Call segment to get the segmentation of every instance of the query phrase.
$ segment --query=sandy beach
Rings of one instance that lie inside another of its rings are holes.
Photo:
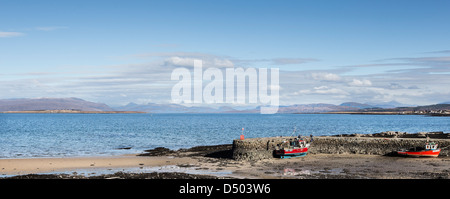
[[[81,170],[96,172],[95,171],[118,169],[131,169],[145,167],[159,167],[167,165],[192,164],[193,160],[189,158],[152,157],[143,157],[131,155],[127,155],[125,156],[93,157],[63,158],[42,158],[20,159],[0,159],[1,175],[23,175],[30,174],[53,173],[71,173]]]
[[[146,154],[133,154],[122,156],[98,157],[10,159],[0,159],[0,174],[4,179],[11,178],[38,178],[68,178],[72,179],[111,178],[131,179],[149,178],[164,179],[183,178],[228,178],[251,179],[448,179],[450,175],[450,157],[428,158],[412,158],[372,155],[350,154],[309,154],[304,157],[285,159],[269,159],[257,161],[237,161],[229,158],[230,145],[223,145],[219,146],[207,146],[193,149],[173,151],[166,149],[149,150]]]

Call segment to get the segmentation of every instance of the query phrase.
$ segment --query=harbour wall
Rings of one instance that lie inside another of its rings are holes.
[[[321,136],[319,137],[315,137],[308,151],[309,154],[359,154],[382,155],[392,155],[394,151],[401,149],[408,149],[412,147],[424,146],[426,139],[424,138],[385,138],[363,137],[335,137]],[[295,137],[266,137],[264,138],[247,138],[243,140],[234,140],[233,143],[232,154],[233,159],[251,161],[273,158],[273,152],[276,146],[284,140]],[[450,156],[450,139],[430,139],[430,141],[437,143],[439,148],[441,148],[440,157]]]

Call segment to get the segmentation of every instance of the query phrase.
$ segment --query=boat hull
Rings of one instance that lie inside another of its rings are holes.
[[[279,155],[278,154],[279,158],[283,159],[297,157],[302,157],[307,155],[306,151],[305,153],[300,153],[285,155]]]
[[[280,158],[284,158],[299,157],[306,156],[307,154],[308,148],[304,147],[306,148],[285,149],[275,150],[275,156],[279,156]]]
[[[408,156],[415,157],[438,157],[441,150],[442,149],[438,149],[436,150],[432,150],[414,151],[397,151],[398,155]]]

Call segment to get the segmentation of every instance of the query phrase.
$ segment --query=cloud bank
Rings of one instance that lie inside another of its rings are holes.
[[[204,68],[213,67],[223,70],[232,67],[243,67],[244,63],[249,63],[252,67],[261,64],[261,68],[267,67],[261,63],[282,62],[286,64],[307,64],[311,62],[296,58],[283,60],[271,59],[258,60],[242,59],[205,53],[183,52],[158,52],[132,56],[139,59],[150,58],[148,62],[140,64],[128,64],[111,66],[93,67],[92,71],[78,71],[74,68],[66,73],[54,73],[46,71],[29,71],[19,74],[3,74],[0,83],[0,87],[4,92],[0,93],[0,98],[49,97],[78,97],[83,99],[115,105],[123,105],[130,102],[141,103],[170,103],[171,99],[170,95],[172,87],[178,82],[170,80],[172,71],[179,66],[189,68],[193,66],[193,60],[202,59]],[[447,55],[432,57],[413,57],[391,58],[373,61],[382,63],[373,63],[349,66],[343,66],[335,67],[331,70],[283,70],[284,65],[280,64],[280,83],[279,88],[281,105],[316,103],[329,103],[338,104],[349,101],[362,102],[382,102],[397,101],[401,103],[417,105],[432,104],[450,100],[450,91],[446,88],[450,83],[450,60]],[[355,72],[367,68],[372,69],[359,74]],[[102,68],[101,73],[98,68]],[[403,66],[398,69],[399,65]]]
[[[0,38],[16,37],[19,37],[25,35],[24,33],[18,32],[8,32],[0,31]]]

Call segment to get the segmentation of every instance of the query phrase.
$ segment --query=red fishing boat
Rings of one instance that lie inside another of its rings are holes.
[[[438,149],[438,144],[437,144],[433,142],[429,143],[427,142],[425,145],[425,147],[415,147],[408,150],[401,150],[397,152],[400,155],[415,157],[438,157],[439,153],[440,153],[441,149]]]
[[[288,140],[290,141],[284,141],[280,144],[277,147],[274,152],[275,157],[285,158],[298,157],[306,156],[310,143],[306,143],[306,141],[302,139],[296,138],[292,139]]]

